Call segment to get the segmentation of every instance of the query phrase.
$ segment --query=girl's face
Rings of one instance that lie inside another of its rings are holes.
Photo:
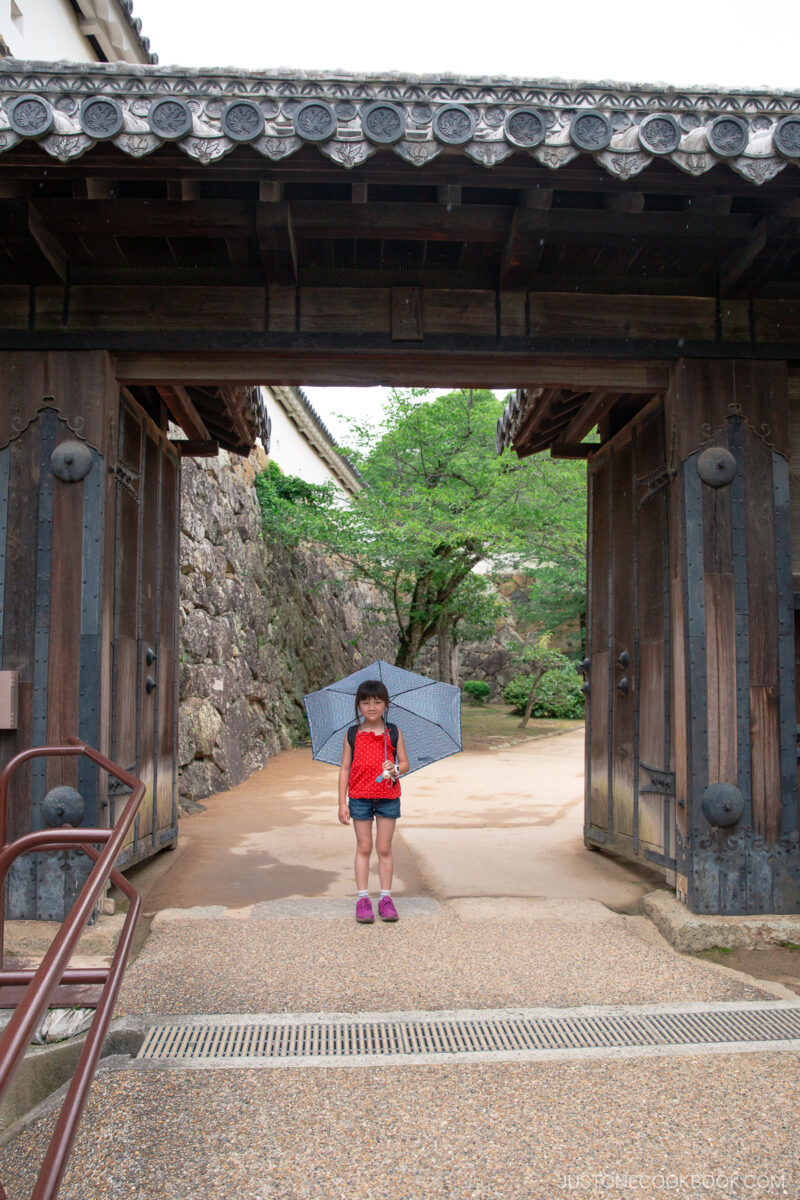
[[[359,707],[364,718],[369,721],[376,721],[382,718],[386,710],[386,705],[384,701],[378,697],[367,697],[359,703]]]

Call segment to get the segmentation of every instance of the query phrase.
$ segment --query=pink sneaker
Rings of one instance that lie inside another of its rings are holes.
[[[391,896],[383,896],[379,901],[378,910],[380,918],[384,921],[389,922],[396,922],[399,918],[397,911],[392,900]]]
[[[374,923],[374,913],[371,901],[368,897],[360,897],[357,902],[356,909],[356,921],[360,923]]]

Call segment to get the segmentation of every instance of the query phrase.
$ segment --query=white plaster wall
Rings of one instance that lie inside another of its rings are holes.
[[[285,474],[295,475],[310,483],[319,484],[332,481],[340,492],[346,495],[345,490],[332,471],[290,419],[277,399],[267,389],[266,398],[267,408],[271,420],[270,457],[281,469]]]
[[[97,58],[89,44],[79,31],[75,15],[70,5],[60,0],[0,0],[0,31],[14,57],[31,60],[93,62]]]

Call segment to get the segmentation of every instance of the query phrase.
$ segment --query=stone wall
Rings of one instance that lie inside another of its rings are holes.
[[[263,539],[254,479],[267,460],[258,450],[246,461],[223,452],[215,459],[184,460],[182,468],[180,584],[179,798],[184,809],[211,793],[233,787],[307,732],[301,696],[378,658],[394,661],[395,636],[382,625],[369,588],[348,581],[320,556]]]

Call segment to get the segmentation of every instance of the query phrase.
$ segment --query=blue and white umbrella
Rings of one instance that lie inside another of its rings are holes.
[[[459,688],[392,665],[382,660],[378,660],[343,679],[305,696],[304,701],[310,729],[313,759],[337,765],[341,762],[347,728],[356,723],[354,699],[359,686],[364,681],[377,679],[384,683],[391,698],[387,720],[397,726],[404,736],[410,773],[461,750],[461,692]]]

